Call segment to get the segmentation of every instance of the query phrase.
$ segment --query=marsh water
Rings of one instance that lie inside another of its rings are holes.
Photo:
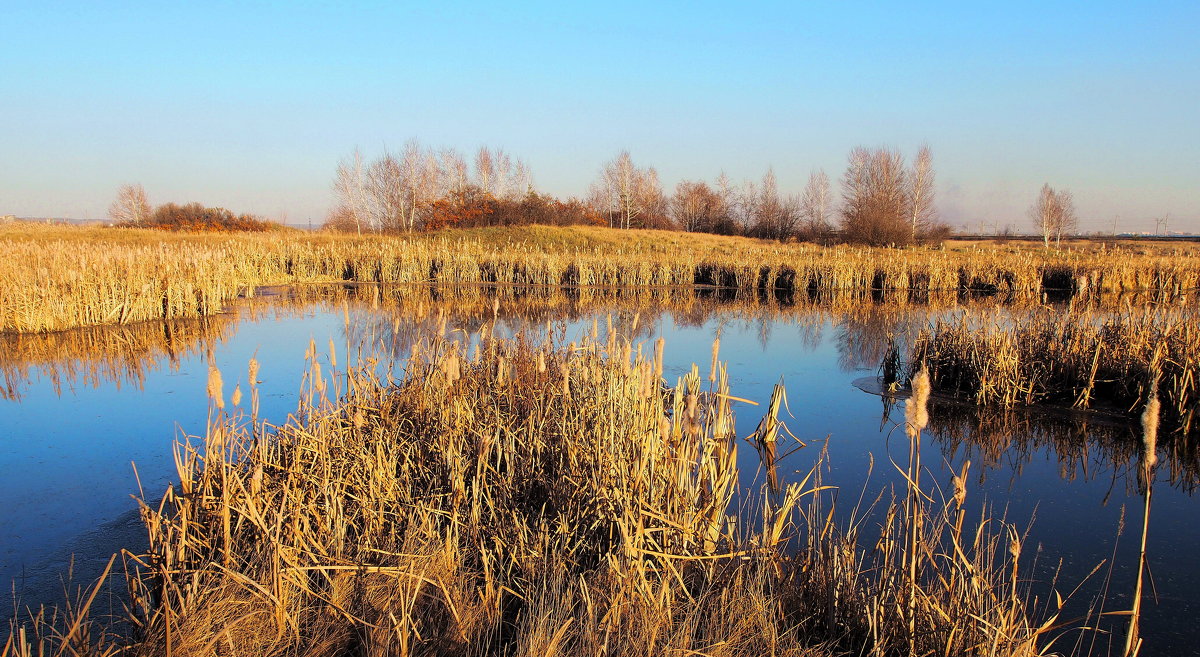
[[[210,319],[87,329],[47,335],[0,336],[0,579],[15,601],[2,606],[6,617],[31,605],[62,602],[68,571],[74,586],[90,584],[116,550],[143,546],[134,497],[154,500],[174,479],[173,443],[184,436],[203,434],[209,410],[205,387],[210,362],[223,372],[227,394],[245,381],[248,360],[259,360],[261,417],[280,424],[296,406],[311,345],[328,372],[331,349],[341,365],[374,354],[401,367],[414,338],[442,329],[469,341],[482,329],[501,335],[552,333],[566,340],[614,331],[649,349],[659,335],[666,339],[664,378],[672,383],[697,363],[706,375],[714,338],[720,337],[720,358],[728,363],[732,395],[765,404],[776,382],[786,385],[789,436],[781,447],[780,476],[797,479],[817,465],[844,513],[897,485],[896,467],[908,459],[902,406],[883,393],[875,378],[890,343],[908,339],[938,315],[977,308],[1016,312],[995,299],[781,298],[711,290],[591,291],[345,287],[271,289]],[[1065,595],[1079,585],[1072,604],[1084,611],[1103,593],[1105,611],[1128,609],[1136,575],[1143,503],[1137,480],[1138,429],[1121,415],[1038,410],[981,410],[951,399],[934,398],[922,456],[933,482],[948,490],[951,475],[971,460],[968,502],[1027,530],[1028,584],[1044,601],[1054,588]],[[1167,441],[1161,451],[1150,522],[1148,556],[1152,578],[1142,628],[1147,656],[1200,653],[1200,567],[1194,555],[1200,543],[1200,512],[1192,493],[1200,479],[1192,452]],[[747,497],[765,478],[755,450],[739,451]],[[1113,622],[1113,634],[1083,637],[1094,654],[1117,654],[1123,638],[1121,622]],[[739,437],[752,434],[762,408],[741,403],[737,409]],[[1081,635],[1066,634],[1057,649],[1069,652]]]

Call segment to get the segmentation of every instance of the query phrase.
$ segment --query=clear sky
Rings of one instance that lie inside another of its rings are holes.
[[[370,157],[415,137],[428,145],[470,151],[485,143],[526,159],[540,189],[559,195],[583,195],[604,162],[628,148],[637,164],[656,167],[668,191],[679,179],[758,178],[772,165],[784,191],[799,191],[816,167],[839,180],[850,147],[886,145],[910,155],[924,142],[934,151],[941,217],[953,225],[1028,227],[1025,213],[1043,182],[1074,192],[1083,230],[1150,230],[1168,212],[1171,230],[1200,230],[1200,2],[983,3],[589,3],[330,3],[168,2],[156,4],[3,1],[0,14],[0,215],[102,218],[120,183],[141,182],[154,202],[194,200],[298,223],[319,222],[331,203],[330,185],[336,163],[357,147]]]

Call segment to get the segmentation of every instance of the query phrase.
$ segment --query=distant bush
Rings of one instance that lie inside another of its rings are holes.
[[[261,219],[249,214],[236,214],[224,208],[207,207],[196,202],[185,204],[167,203],[157,207],[144,222],[121,222],[120,226],[149,228],[153,229],[207,232],[232,232],[236,231],[261,232],[280,228],[279,224]]]
[[[586,203],[577,199],[560,200],[552,196],[531,191],[519,198],[499,198],[472,184],[431,202],[419,212],[419,227],[427,231],[449,228],[471,228],[493,226],[549,225],[556,226],[579,225],[605,225],[605,221]],[[342,207],[331,212],[323,228],[329,231],[359,232],[360,224],[348,208]],[[373,229],[363,227],[364,231]]]

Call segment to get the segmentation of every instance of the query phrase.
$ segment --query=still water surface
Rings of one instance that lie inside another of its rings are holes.
[[[807,473],[827,448],[824,475],[845,510],[897,483],[889,458],[903,464],[907,456],[902,407],[870,391],[891,335],[903,340],[940,313],[959,311],[959,301],[946,306],[861,299],[849,304],[830,300],[799,304],[699,297],[693,292],[672,292],[658,298],[610,291],[590,300],[549,292],[477,289],[458,293],[423,289],[338,288],[282,290],[237,304],[226,314],[210,320],[85,330],[47,336],[0,336],[0,500],[0,579],[24,604],[61,601],[62,576],[74,560],[78,584],[94,578],[115,549],[139,549],[142,540],[132,495],[154,498],[174,479],[173,444],[178,437],[203,433],[208,412],[205,384],[210,361],[223,371],[227,396],[245,377],[250,358],[260,361],[261,416],[282,423],[295,407],[311,343],[328,370],[331,343],[343,367],[348,355],[383,352],[400,365],[413,337],[444,326],[469,340],[486,324],[499,336],[551,329],[571,340],[596,329],[602,340],[610,327],[650,350],[656,337],[666,337],[665,377],[672,383],[698,362],[706,376],[714,337],[720,337],[720,358],[727,361],[732,394],[765,404],[776,382],[786,384],[790,431],[806,444],[781,463],[783,476]],[[1058,588],[1064,594],[1099,564],[1104,564],[1075,597],[1081,607],[1107,586],[1106,610],[1128,608],[1136,567],[1142,505],[1136,482],[1137,430],[1120,419],[1066,413],[984,412],[944,399],[934,399],[923,459],[932,480],[948,490],[952,472],[971,459],[969,501],[1030,530],[1024,554],[1036,557],[1033,587],[1045,597],[1055,566],[1064,564]],[[1200,514],[1190,494],[1197,480],[1194,466],[1164,455],[1154,496],[1149,551],[1153,581],[1143,625],[1147,655],[1200,654],[1200,565]],[[739,451],[745,486],[762,482],[757,454],[747,446]],[[738,411],[738,435],[751,435],[761,410],[744,404]],[[1124,640],[1120,632],[1096,639],[1096,655]]]

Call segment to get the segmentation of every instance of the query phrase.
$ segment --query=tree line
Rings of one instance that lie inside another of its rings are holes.
[[[769,168],[761,179],[735,185],[723,172],[713,181],[681,180],[668,195],[653,167],[638,166],[625,150],[601,167],[585,198],[558,199],[536,191],[529,166],[501,151],[481,146],[470,161],[454,149],[435,150],[410,140],[399,153],[387,151],[368,163],[358,151],[338,164],[333,185],[335,204],[325,225],[332,229],[361,232],[407,232],[461,226],[544,224],[590,224],[621,228],[656,228],[788,240],[826,241],[841,240],[881,245],[904,245],[943,237],[949,230],[937,221],[931,149],[922,147],[910,166],[897,150],[857,148],[850,152],[849,165],[841,181],[841,201],[836,199],[827,173],[814,170],[801,194],[781,194],[775,172]]]
[[[638,166],[628,151],[622,151],[600,168],[585,197],[560,199],[535,189],[531,168],[502,150],[481,146],[470,158],[453,149],[433,149],[411,139],[399,152],[387,151],[369,162],[357,150],[337,165],[333,185],[334,204],[323,225],[326,229],[362,233],[395,233],[503,225],[596,225],[622,229],[649,228],[756,237],[784,241],[839,242],[898,246],[940,241],[951,231],[938,217],[932,152],[923,145],[909,162],[898,149],[857,147],[849,152],[838,195],[824,170],[813,170],[800,194],[781,194],[775,173],[770,167],[761,178],[734,184],[723,171],[712,181],[682,180],[667,194],[654,167]],[[256,217],[198,204],[150,206],[140,185],[123,185],[109,213],[120,225],[192,230],[265,230],[274,225]],[[1071,193],[1045,185],[1028,213],[1047,246],[1075,230],[1077,221]]]

